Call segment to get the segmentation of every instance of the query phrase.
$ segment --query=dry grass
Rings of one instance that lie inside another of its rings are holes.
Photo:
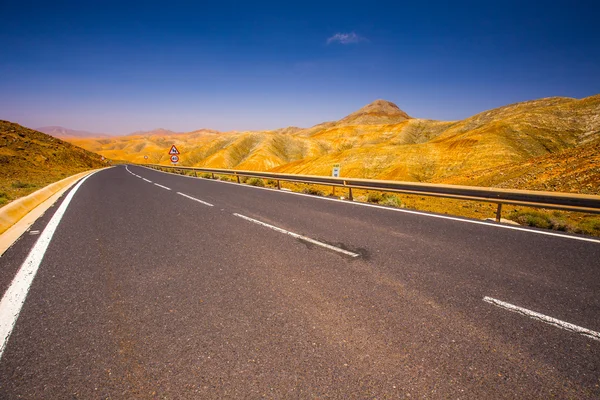
[[[519,210],[513,210],[508,216],[508,218],[522,225],[565,232],[582,234],[594,236],[600,236],[600,217],[596,215],[568,213],[558,211],[540,210],[523,209]]]
[[[100,156],[48,135],[5,121],[0,121],[0,164],[2,173],[0,175],[0,205],[4,205],[15,199],[29,194],[49,184],[80,172],[95,168],[99,168],[106,165],[100,160]]]

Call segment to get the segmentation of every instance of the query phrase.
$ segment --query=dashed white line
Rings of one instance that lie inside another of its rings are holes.
[[[538,230],[522,227],[475,220],[465,219],[465,218],[434,214],[420,211],[382,206],[374,204],[365,203],[354,201],[348,201],[288,191],[279,191],[269,188],[246,185],[242,185],[232,182],[216,180],[210,180],[210,182],[234,185],[252,190],[264,190],[273,191],[276,193],[283,193],[292,195],[308,197],[316,200],[331,201],[353,206],[357,206],[375,208],[389,211],[422,216],[431,218],[435,218],[459,222],[486,226],[492,228],[504,229],[524,232],[534,234],[543,235],[567,239],[596,243],[600,243],[600,239],[582,236],[578,236],[558,233],[548,231]],[[172,175],[171,173],[152,169],[147,167],[143,167],[155,172]],[[194,179],[198,178],[184,175],[179,177]]]
[[[143,180],[149,183],[151,183],[153,182],[145,178],[142,178]]]
[[[153,184],[155,185],[162,188],[167,190],[171,190],[171,189],[165,186],[155,183]]]
[[[600,333],[576,325],[533,311],[508,303],[486,296],[482,301],[492,304],[510,311],[515,312],[546,323],[571,332],[577,333],[592,339],[600,341]]]
[[[310,243],[332,250],[341,253],[348,255],[352,257],[357,257],[360,255],[322,242],[320,242],[315,240],[286,230],[257,220],[237,213],[234,213],[233,215],[249,221],[269,228],[279,232]]]
[[[205,205],[213,207],[212,206],[214,205],[209,203],[193,197],[180,192],[178,192],[176,193],[182,196],[200,203]]]
[[[30,288],[55,231],[59,224],[68,206],[76,192],[87,179],[95,173],[91,173],[84,178],[70,191],[45,228],[32,249],[14,277],[8,289],[4,294],[0,303],[0,359],[17,320]]]

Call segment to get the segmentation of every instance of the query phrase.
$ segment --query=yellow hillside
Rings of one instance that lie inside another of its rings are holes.
[[[52,183],[72,175],[91,169],[102,168],[105,164],[99,155],[90,152],[54,137],[22,126],[12,122],[0,120],[0,207],[11,201],[29,194]]]
[[[501,186],[506,184],[522,188],[538,185],[529,179],[513,179],[528,173],[533,166],[549,163],[558,166],[574,157],[581,160],[570,185],[547,184],[539,187],[551,190],[561,188],[598,194],[597,151],[597,141],[600,136],[600,95],[579,100],[570,98],[549,98],[515,104],[483,112],[461,121],[447,122],[412,118],[390,102],[378,100],[338,121],[328,122],[306,129],[291,127],[274,131],[221,133],[206,130],[170,135],[140,135],[95,139],[71,139],[72,143],[111,158],[143,163],[146,155],[150,163],[168,164],[168,150],[173,143],[181,152],[181,165],[254,170],[269,170],[279,172],[324,175],[330,175],[332,163],[342,163],[342,176],[413,181],[422,181]],[[581,173],[588,178],[579,179]]]

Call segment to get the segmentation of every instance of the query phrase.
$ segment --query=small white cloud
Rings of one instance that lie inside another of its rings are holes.
[[[327,44],[336,43],[345,44],[343,45],[350,44],[355,44],[361,42],[367,41],[367,39],[362,37],[358,35],[354,32],[348,33],[337,33],[327,39]]]

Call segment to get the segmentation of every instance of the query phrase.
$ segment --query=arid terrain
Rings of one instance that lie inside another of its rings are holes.
[[[219,132],[207,129],[181,134],[164,130],[110,138],[69,138],[69,142],[110,158],[142,163],[148,155],[148,162],[168,164],[167,150],[175,143],[181,152],[181,165],[323,175],[330,175],[332,163],[341,163],[343,176],[384,179],[550,190],[595,194],[600,194],[600,156],[598,150],[600,142],[600,94],[580,100],[567,98],[549,98],[510,105],[481,113],[461,121],[444,122],[410,117],[394,104],[383,100],[376,101],[338,121],[323,123],[307,129],[292,127],[272,131],[246,132]]]
[[[123,136],[77,137],[64,128],[63,138],[75,145],[112,159],[138,163],[169,164],[168,150],[174,143],[180,151],[180,165],[330,176],[332,164],[341,164],[341,176],[353,177],[552,191],[600,195],[600,95],[581,99],[555,97],[524,102],[493,109],[459,121],[440,121],[411,117],[390,101],[378,100],[337,121],[325,122],[309,128],[290,127],[269,131],[220,132],[206,129],[183,133],[160,129]],[[505,213],[508,217],[521,223],[591,234],[600,234],[600,222],[597,217],[558,212],[541,214],[510,207]],[[399,196],[386,203],[400,206],[481,218],[492,216],[493,205],[409,196]],[[378,202],[377,196],[364,193],[361,199]]]
[[[90,152],[54,137],[7,121],[0,121],[0,184],[0,206],[20,197],[24,196],[53,182],[86,170],[104,167],[105,163],[101,161],[101,156]]]

